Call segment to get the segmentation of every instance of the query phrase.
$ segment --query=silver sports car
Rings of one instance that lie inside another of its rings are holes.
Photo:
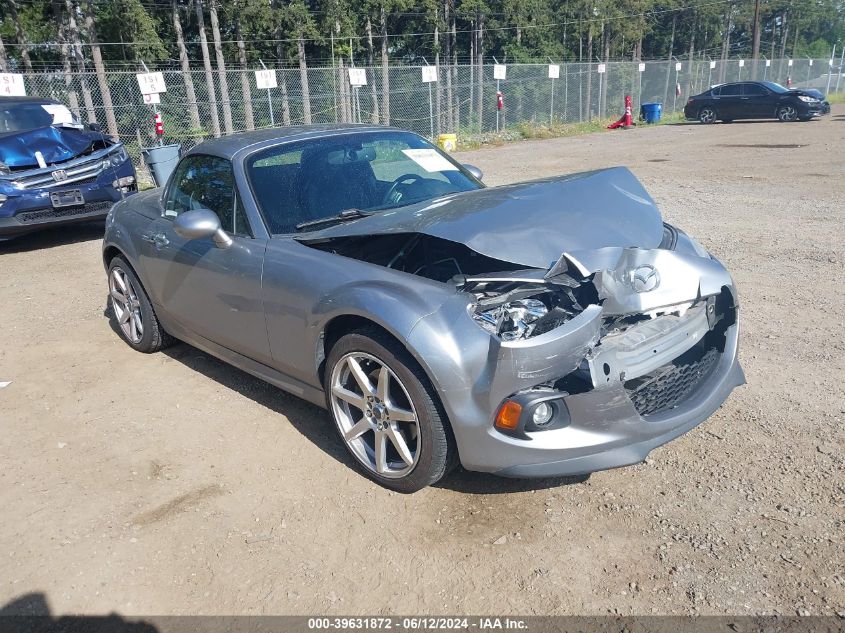
[[[476,168],[459,164],[416,134],[390,128],[361,126],[309,126],[249,132],[202,143],[183,156],[165,188],[140,193],[115,205],[107,219],[103,253],[113,316],[126,343],[141,352],[155,352],[177,338],[330,411],[340,438],[364,473],[386,487],[408,493],[438,481],[454,466],[511,477],[542,477],[581,474],[640,462],[654,448],[690,430],[711,415],[744,379],[737,357],[737,296],[730,274],[698,242],[663,221],[652,200],[628,169],[614,168],[486,189]]]

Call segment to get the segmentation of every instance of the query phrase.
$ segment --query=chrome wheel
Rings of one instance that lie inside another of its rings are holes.
[[[120,267],[114,267],[109,276],[109,291],[112,310],[123,333],[128,340],[135,344],[140,343],[144,332],[142,315],[137,292],[127,274]]]
[[[706,124],[710,124],[715,122],[717,117],[715,110],[708,108],[703,108],[699,113],[699,122]]]
[[[780,107],[778,113],[778,117],[781,121],[786,122],[794,122],[797,118],[797,111],[795,107],[790,105]]]
[[[420,428],[416,412],[407,390],[395,373],[375,356],[362,352],[350,352],[339,359],[333,368],[330,380],[330,400],[332,412],[341,435],[355,457],[368,469],[379,476],[387,478],[400,478],[409,475],[419,460]]]

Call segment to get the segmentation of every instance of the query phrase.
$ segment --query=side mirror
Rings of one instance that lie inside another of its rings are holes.
[[[88,129],[93,132],[101,132],[102,128],[100,124],[95,122],[92,122],[88,124]]]
[[[479,181],[483,179],[483,174],[482,170],[475,166],[470,164],[463,164],[462,166],[474,176]]]
[[[232,239],[222,228],[218,216],[212,211],[208,209],[197,209],[180,213],[175,219],[173,226],[174,232],[182,238],[191,240],[212,238],[218,248],[228,248],[233,244]]]

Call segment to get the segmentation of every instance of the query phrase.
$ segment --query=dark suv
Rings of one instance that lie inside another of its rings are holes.
[[[0,97],[0,241],[49,226],[104,219],[113,204],[137,190],[135,170],[123,144],[101,133],[95,123],[85,127],[66,106],[53,100],[34,97]]]
[[[806,121],[821,114],[822,102],[807,92],[797,89],[790,90],[774,82],[761,82],[751,81],[722,84],[714,87],[698,95],[690,97],[684,109],[684,114],[687,119],[709,124],[719,120],[727,122],[737,119],[768,119],[775,118],[785,122],[800,120]]]

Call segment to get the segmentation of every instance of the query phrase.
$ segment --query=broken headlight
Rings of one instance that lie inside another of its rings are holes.
[[[472,315],[473,319],[485,330],[505,341],[510,341],[529,337],[532,333],[540,319],[548,313],[548,309],[545,304],[537,299],[527,298],[512,301],[487,309],[477,309]]]
[[[124,145],[120,145],[116,150],[109,154],[109,159],[111,163],[111,166],[116,167],[120,165],[125,162],[128,158],[128,154],[125,149]]]

